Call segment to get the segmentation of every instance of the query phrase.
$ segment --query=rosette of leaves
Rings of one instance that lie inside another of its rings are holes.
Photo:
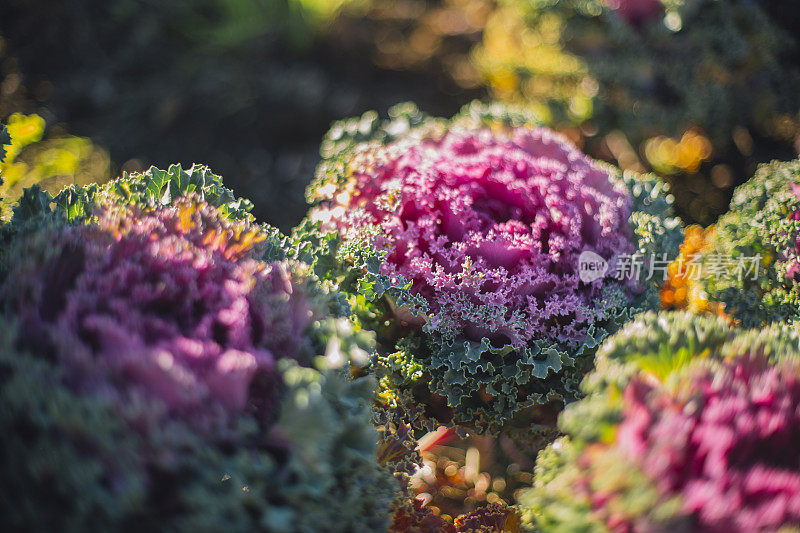
[[[755,327],[765,323],[797,318],[800,314],[800,225],[800,159],[789,162],[774,162],[760,167],[754,177],[735,191],[729,212],[719,219],[711,241],[695,261],[705,268],[701,280],[710,299],[724,303],[726,312],[747,327]]]
[[[616,260],[625,253],[674,255],[682,235],[663,184],[653,178],[625,174],[589,159],[559,134],[534,126],[534,119],[517,110],[473,104],[451,120],[425,117],[415,106],[406,103],[391,110],[389,120],[381,121],[373,114],[335,124],[322,146],[324,159],[307,196],[317,205],[296,235],[307,246],[303,253],[321,276],[335,281],[349,296],[360,325],[378,332],[379,352],[374,368],[381,379],[380,403],[400,413],[400,418],[416,428],[449,422],[495,432],[524,409],[576,399],[581,375],[590,367],[596,345],[639,310],[659,305],[656,284],[614,280]],[[594,252],[611,266],[605,276],[585,283],[578,276],[578,257],[582,252]]]
[[[796,526],[800,517],[800,463],[797,448],[800,389],[800,355],[796,328],[777,325],[762,331],[733,329],[720,317],[704,317],[683,313],[648,313],[609,339],[597,353],[597,370],[588,376],[583,385],[588,397],[566,408],[559,423],[566,435],[539,454],[534,487],[520,498],[524,522],[535,531],[776,531]]]
[[[375,458],[377,434],[369,419],[375,381],[351,379],[340,366],[370,349],[368,336],[353,330],[336,295],[324,288],[305,264],[289,260],[268,260],[276,235],[255,224],[213,174],[198,166],[187,172],[173,168],[120,179],[105,186],[70,189],[53,201],[40,191],[28,191],[16,212],[3,254],[2,306],[3,328],[0,362],[0,424],[7,435],[0,447],[0,469],[6,491],[0,502],[0,521],[8,530],[120,530],[135,529],[263,531],[377,531],[388,527],[396,483]]]

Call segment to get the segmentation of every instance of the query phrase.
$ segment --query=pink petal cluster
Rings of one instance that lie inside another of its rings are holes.
[[[772,365],[762,358],[747,357],[723,365],[715,371],[705,369],[673,392],[640,379],[634,379],[626,389],[623,420],[617,431],[617,445],[656,485],[663,496],[680,495],[684,512],[693,517],[697,531],[726,532],[778,531],[781,527],[800,523],[800,372],[797,364]]]
[[[259,240],[258,230],[226,222],[209,206],[189,199],[151,213],[129,213],[111,209],[103,215],[97,225],[60,229],[54,237],[63,251],[39,272],[38,284],[45,287],[36,318],[32,331],[45,332],[58,351],[67,381],[76,389],[123,406],[140,398],[157,399],[169,416],[180,416],[205,429],[224,427],[234,416],[251,410],[263,423],[273,418],[277,386],[274,360],[284,357],[299,358],[304,352],[304,332],[311,320],[311,308],[281,263],[266,264],[251,257],[252,244]]]
[[[639,25],[653,20],[659,17],[664,11],[664,7],[661,0],[609,0],[608,5],[611,9],[615,10],[618,15],[631,25]]]
[[[576,345],[584,340],[588,325],[602,317],[604,310],[597,303],[606,278],[585,284],[578,277],[578,256],[585,251],[594,252],[613,264],[617,256],[634,250],[629,222],[631,204],[627,189],[561,136],[543,128],[516,128],[507,133],[453,128],[441,138],[389,146],[380,162],[356,170],[339,225],[357,227],[365,221],[378,225],[382,235],[375,243],[389,250],[383,273],[412,280],[412,290],[429,302],[428,325],[449,336],[463,335],[476,340],[486,337],[496,344],[520,346],[533,339],[546,339]]]

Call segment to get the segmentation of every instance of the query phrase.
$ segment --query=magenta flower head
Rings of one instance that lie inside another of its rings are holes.
[[[11,444],[0,453],[4,482],[15,487],[1,505],[1,524],[32,527],[68,522],[76,528],[119,529],[144,525],[159,529],[219,529],[313,531],[323,522],[337,531],[386,526],[394,481],[378,467],[374,454],[377,435],[369,420],[371,381],[350,382],[328,363],[332,345],[339,363],[368,346],[337,313],[337,298],[320,285],[307,266],[290,260],[264,260],[279,244],[276,233],[201,199],[202,187],[187,193],[168,178],[162,186],[176,188],[170,201],[122,200],[143,181],[153,178],[152,172],[90,191],[78,190],[82,215],[69,225],[61,200],[52,213],[44,196],[39,214],[25,218],[21,204],[15,222],[4,229],[12,236],[1,290],[5,322],[2,370],[4,411],[0,425],[9,432]],[[357,500],[367,512],[331,504],[335,501]],[[358,480],[343,479],[358,470]]]
[[[632,202],[623,183],[610,180],[609,175],[560,136],[544,128],[519,128],[501,136],[487,129],[450,131],[439,139],[426,139],[401,149],[384,161],[368,169],[354,169],[351,194],[345,199],[343,217],[336,221],[345,231],[364,222],[378,226],[382,231],[373,242],[388,251],[383,271],[390,276],[412,280],[412,292],[425,296],[432,327],[478,341],[487,336],[492,343],[519,348],[539,336],[576,345],[585,338],[593,301],[601,296],[602,283],[581,283],[577,267],[579,254],[588,250],[608,260],[635,250],[629,219]]]
[[[536,487],[523,498],[530,520],[544,529],[563,527],[562,519],[569,516],[574,524],[612,531],[641,531],[674,530],[724,532],[776,531],[800,522],[800,454],[794,444],[800,436],[800,355],[797,350],[798,332],[786,327],[757,332],[736,332],[715,319],[699,319],[686,315],[650,316],[609,340],[599,353],[598,373],[586,381],[594,394],[566,412],[561,425],[569,437],[541,454]]]
[[[386,335],[397,335],[382,348],[393,355],[384,361],[388,366],[406,365],[405,374],[419,364],[431,379],[432,392],[445,397],[460,423],[488,415],[494,425],[524,406],[568,397],[569,368],[577,368],[590,359],[592,350],[636,300],[647,296],[638,280],[613,278],[620,257],[632,255],[646,245],[637,233],[636,212],[641,203],[614,170],[589,159],[563,137],[545,128],[521,126],[496,129],[463,118],[447,123],[429,120],[395,138],[360,144],[327,161],[309,194],[321,203],[311,216],[337,231],[347,247],[359,242],[384,255],[378,271],[378,286],[408,287],[407,294],[388,294],[375,312],[401,326]],[[638,193],[662,212],[646,217],[656,230],[647,234],[648,245],[661,246],[669,235],[668,206],[655,183],[638,182]],[[596,261],[598,270],[581,273],[581,264],[587,257]],[[409,118],[400,116],[381,130],[391,132]]]

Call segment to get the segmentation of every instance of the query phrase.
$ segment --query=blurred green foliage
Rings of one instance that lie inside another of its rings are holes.
[[[598,90],[597,84],[590,75],[588,67],[582,59],[564,48],[562,41],[566,23],[565,17],[556,12],[534,9],[533,3],[516,0],[502,0],[487,22],[481,43],[474,49],[472,56],[475,66],[494,96],[500,100],[522,103],[531,107],[544,123],[551,125],[579,124],[592,116],[593,100]]]
[[[0,162],[0,176],[2,183],[0,190],[2,217],[7,218],[10,213],[10,205],[20,197],[25,188],[38,184],[45,190],[54,194],[66,186],[74,184],[80,185],[105,181],[110,175],[110,162],[107,154],[86,138],[67,135],[56,131],[46,136],[46,127],[45,120],[37,115],[12,114],[8,119],[7,128],[10,143],[6,145],[5,156]]]
[[[573,135],[583,137],[587,152],[633,170],[652,169],[670,177],[681,213],[687,220],[709,223],[726,208],[732,188],[754,173],[757,162],[791,156],[800,131],[800,106],[795,99],[800,86],[797,34],[790,21],[800,15],[794,2],[759,2],[747,0],[654,0],[647,2],[610,2],[599,0],[503,0],[488,20],[481,43],[473,53],[474,64],[496,98],[530,105],[547,124],[574,131]]]

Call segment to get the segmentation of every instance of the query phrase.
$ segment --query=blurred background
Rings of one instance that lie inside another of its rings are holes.
[[[792,158],[797,154],[798,118],[800,6],[789,0],[292,0],[4,0],[0,4],[0,120],[10,122],[14,138],[13,159],[5,164],[6,198],[12,199],[35,181],[54,191],[66,183],[95,181],[155,165],[200,162],[210,165],[237,193],[253,200],[258,218],[287,230],[304,215],[303,190],[313,174],[320,140],[332,121],[373,109],[382,112],[397,102],[413,100],[430,115],[450,115],[473,99],[507,101],[531,109],[543,123],[562,131],[591,155],[628,169],[655,171],[673,183],[680,213],[687,222],[707,225],[726,209],[733,187],[750,177],[758,162]]]
[[[55,171],[61,176],[44,184],[59,188],[71,173],[79,182],[170,163],[204,162],[224,178],[227,185],[255,202],[257,217],[287,230],[299,221],[306,209],[303,192],[314,173],[320,142],[332,121],[374,109],[382,112],[395,103],[414,99],[426,112],[448,116],[473,99],[488,96],[469,60],[492,6],[484,2],[439,3],[354,0],[66,0],[3,0],[0,4],[0,121],[20,112],[28,117],[11,119],[13,128],[31,129],[24,141],[86,137],[94,148],[31,143],[16,158],[35,168],[44,159],[70,159],[70,166],[38,171],[24,181],[25,185]],[[33,134],[34,124],[45,132]]]
[[[304,189],[314,175],[320,140],[333,121],[375,109],[381,114],[398,102],[413,101],[431,115],[449,116],[474,99],[502,101],[529,109],[541,122],[564,133],[589,154],[626,169],[656,172],[671,183],[683,221],[708,226],[727,208],[733,189],[751,176],[759,162],[797,157],[800,128],[800,3],[791,0],[437,0],[1,0],[0,5],[0,120],[8,124],[13,141],[2,171],[3,215],[25,187],[37,183],[54,193],[66,184],[108,180],[123,172],[176,163],[207,163],[236,193],[254,201],[256,217],[288,231],[305,213]],[[518,440],[451,437],[421,450],[425,466],[412,480],[413,489],[436,511],[454,516],[489,502],[513,502],[514,490],[529,484],[538,440]]]

